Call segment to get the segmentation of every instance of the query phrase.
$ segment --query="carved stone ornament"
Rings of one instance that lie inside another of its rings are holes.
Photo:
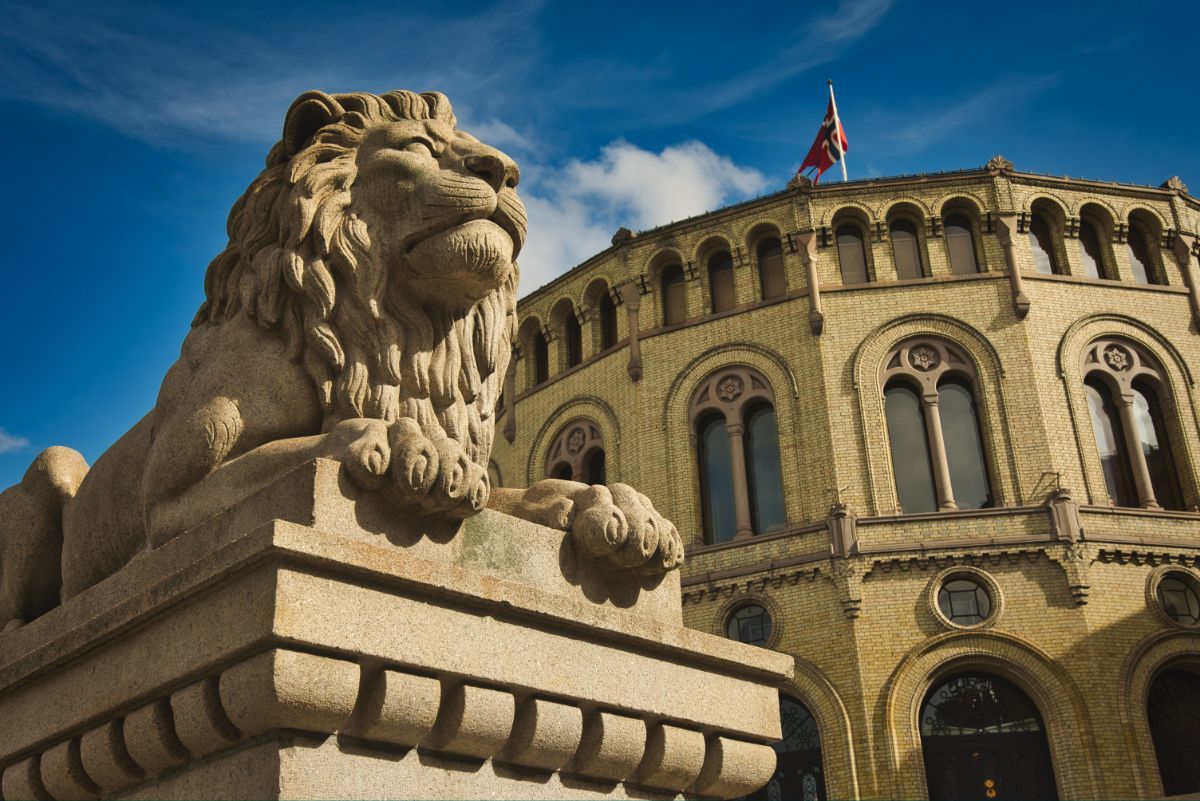
[[[1014,169],[1013,163],[1003,156],[998,154],[990,158],[986,165],[987,170],[994,173],[1001,172],[1012,172]]]
[[[611,239],[611,245],[619,245],[634,238],[634,233],[629,228],[621,226],[614,234]]]
[[[582,429],[576,429],[570,434],[567,445],[567,448],[570,453],[579,453],[583,448],[586,438]]]
[[[721,380],[718,385],[717,390],[718,396],[724,401],[728,402],[736,399],[742,394],[744,386],[742,379],[736,376],[730,376]]]
[[[791,190],[802,190],[812,188],[814,185],[813,180],[803,174],[797,173],[787,184],[787,188]]]
[[[911,349],[909,356],[909,360],[911,365],[915,368],[924,372],[927,372],[937,367],[940,363],[940,358],[937,351],[933,347],[926,345],[919,345]]]
[[[1125,349],[1117,345],[1113,344],[1104,349],[1103,356],[1106,363],[1115,371],[1121,372],[1129,369],[1132,364],[1131,356]]]
[[[230,211],[228,246],[207,267],[206,294],[156,407],[90,469],[80,454],[64,447],[45,450],[17,487],[0,494],[0,627],[34,619],[111,575],[133,560],[209,520],[236,500],[319,458],[337,460],[350,481],[400,514],[451,522],[490,508],[570,532],[583,554],[662,573],[682,561],[682,543],[674,526],[659,517],[647,498],[632,490],[598,495],[582,484],[540,492],[491,488],[486,472],[493,441],[495,405],[511,353],[518,279],[515,260],[526,239],[526,213],[516,190],[520,171],[510,157],[458,130],[449,99],[439,93],[327,94],[312,90],[293,102],[264,169]],[[618,544],[606,539],[607,521],[615,515],[637,522]],[[573,516],[546,511],[575,503]],[[653,541],[644,554],[626,545]]]
[[[1183,182],[1179,176],[1172,176],[1160,185],[1160,188],[1182,193],[1188,193],[1188,186]]]

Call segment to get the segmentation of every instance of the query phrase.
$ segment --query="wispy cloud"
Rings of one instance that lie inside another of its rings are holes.
[[[3,429],[0,429],[0,454],[12,452],[21,450],[29,446],[30,442],[27,438],[10,434]]]

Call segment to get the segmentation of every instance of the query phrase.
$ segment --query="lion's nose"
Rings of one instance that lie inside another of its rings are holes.
[[[504,186],[515,187],[519,179],[515,164],[496,155],[490,154],[468,155],[464,160],[464,165],[468,171],[487,182],[498,193]]]

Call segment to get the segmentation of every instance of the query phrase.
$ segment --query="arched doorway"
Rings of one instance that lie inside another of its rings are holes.
[[[1150,687],[1147,702],[1148,720],[1165,795],[1170,796],[1200,793],[1200,675],[1190,670],[1164,670],[1154,680]]]
[[[780,694],[780,709],[782,737],[774,746],[777,757],[775,774],[767,784],[754,793],[745,797],[747,801],[826,801],[826,793],[822,761],[820,733],[816,721],[806,707],[796,699]]]
[[[920,727],[929,797],[933,801],[956,799],[981,799],[985,801],[1003,801],[1007,799],[1058,799],[1044,726],[1036,707],[1024,692],[1007,680],[985,673],[968,673],[954,676],[935,685],[926,697],[921,708]]]

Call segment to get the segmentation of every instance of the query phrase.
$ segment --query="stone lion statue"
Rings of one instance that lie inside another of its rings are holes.
[[[399,91],[379,95],[304,93],[292,105],[265,168],[233,206],[228,221],[229,245],[207,268],[204,301],[158,395],[156,406],[89,468],[78,452],[55,446],[38,455],[20,483],[0,494],[0,626],[10,629],[41,614],[316,456],[336,459],[357,485],[383,494],[399,513],[464,518],[488,507],[570,532],[582,554],[640,570],[669,571],[683,560],[680,536],[643,495],[622,484],[604,487],[547,479],[526,490],[491,488],[486,468],[493,440],[493,415],[516,328],[517,257],[526,236],[526,212],[516,193],[519,171],[512,159],[457,129],[450,103],[442,94]]]

